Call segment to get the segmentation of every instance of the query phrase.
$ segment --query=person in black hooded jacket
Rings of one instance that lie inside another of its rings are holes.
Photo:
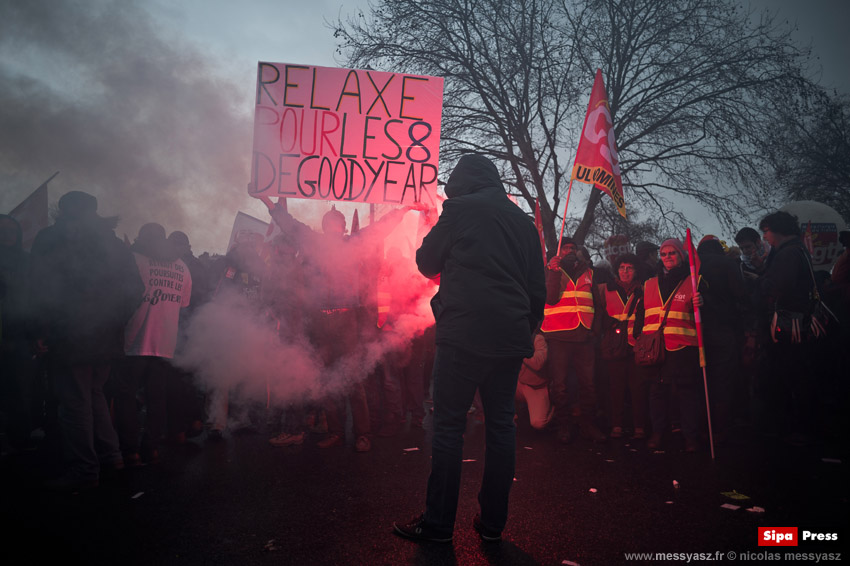
[[[114,234],[117,219],[98,216],[96,197],[80,191],[71,191],[58,199],[59,214],[54,224],[40,231],[34,240],[31,251],[31,305],[38,345],[46,355],[59,410],[58,421],[62,436],[67,469],[63,475],[47,484],[51,489],[70,490],[97,487],[101,468],[122,468],[123,462],[103,389],[113,364],[124,357],[124,328],[143,297],[144,287],[132,254]]]
[[[436,357],[434,365],[434,434],[432,444],[432,469],[427,488],[425,514],[406,524],[393,524],[397,534],[416,540],[447,542],[452,540],[460,483],[463,441],[467,412],[477,389],[481,397],[487,426],[485,468],[479,496],[480,512],[472,524],[485,541],[499,540],[507,518],[508,496],[513,480],[515,458],[514,397],[522,359],[534,354],[532,335],[542,320],[546,294],[544,268],[538,235],[529,217],[508,199],[494,164],[482,155],[468,154],[461,158],[444,188],[448,197],[439,220],[424,239],[416,255],[418,269],[428,278],[440,274],[440,289],[431,302],[436,322]]]
[[[696,250],[701,261],[700,274],[706,283],[705,304],[701,311],[704,328],[704,339],[706,356],[709,362],[706,367],[715,441],[723,441],[732,423],[732,403],[736,391],[746,394],[746,389],[739,382],[739,363],[743,341],[742,315],[745,311],[747,291],[739,262],[725,255],[723,246],[717,237],[709,235],[702,239]]]

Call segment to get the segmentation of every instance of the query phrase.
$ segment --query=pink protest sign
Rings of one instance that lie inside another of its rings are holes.
[[[435,205],[439,151],[443,78],[383,72],[261,62],[258,66],[251,181],[248,192],[255,197],[282,197],[374,203]]]

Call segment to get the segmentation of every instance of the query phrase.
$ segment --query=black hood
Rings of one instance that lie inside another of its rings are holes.
[[[487,158],[479,154],[468,154],[461,157],[451,174],[445,186],[445,192],[448,198],[452,198],[473,193],[484,188],[493,187],[498,188],[504,192],[504,188],[495,165]]]

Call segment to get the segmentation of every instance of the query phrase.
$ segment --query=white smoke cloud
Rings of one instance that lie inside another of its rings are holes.
[[[264,287],[278,286],[295,304],[301,318],[308,321],[319,308],[335,305],[326,303],[328,294],[341,288],[354,291],[361,305],[375,300],[375,285],[381,280],[381,289],[391,292],[393,309],[387,323],[378,332],[375,311],[360,320],[354,348],[331,366],[326,366],[321,354],[324,336],[314,337],[317,341],[311,344],[309,321],[299,328],[294,320],[282,319],[283,332],[279,332],[266,304],[251,303],[239,293],[220,293],[209,303],[199,308],[188,325],[186,345],[174,360],[176,364],[193,372],[206,389],[239,390],[242,397],[264,402],[270,397],[272,405],[304,400],[318,401],[329,395],[344,393],[353,381],[363,381],[390,353],[408,350],[413,340],[434,322],[429,303],[436,287],[416,270],[414,259],[405,249],[408,243],[418,245],[422,235],[417,222],[403,222],[386,238],[370,233],[368,227],[348,242],[333,241],[318,233],[310,233],[301,253],[311,255],[301,259],[314,265],[305,267],[305,278],[297,281],[264,281]],[[382,241],[388,250],[400,242],[406,244],[391,252],[382,269],[372,253]]]

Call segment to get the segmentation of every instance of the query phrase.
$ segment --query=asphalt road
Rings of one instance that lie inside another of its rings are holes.
[[[709,553],[721,563],[763,563],[780,552],[841,553],[848,531],[847,443],[843,435],[811,447],[795,448],[741,429],[710,458],[709,453],[685,454],[674,446],[663,453],[651,453],[641,441],[618,440],[597,446],[581,439],[562,447],[551,433],[539,433],[520,420],[516,474],[509,520],[502,544],[482,544],[471,527],[483,464],[483,425],[470,418],[466,438],[463,482],[454,543],[447,545],[413,543],[392,535],[392,521],[409,519],[422,511],[429,464],[428,418],[425,430],[412,429],[390,439],[374,438],[372,452],[355,454],[350,437],[347,447],[319,450],[315,434],[299,447],[273,448],[262,433],[230,435],[221,443],[206,443],[203,437],[165,450],[162,464],[123,471],[102,481],[100,488],[77,494],[54,494],[40,489],[41,458],[37,452],[4,456],[0,462],[4,526],[3,549],[6,564],[216,565],[287,564],[307,565],[564,564],[594,565],[687,563],[685,554],[677,560],[627,558],[625,553]],[[758,546],[758,528],[772,526],[838,534],[839,540],[782,548]],[[748,499],[732,499],[723,492],[738,492]]]

